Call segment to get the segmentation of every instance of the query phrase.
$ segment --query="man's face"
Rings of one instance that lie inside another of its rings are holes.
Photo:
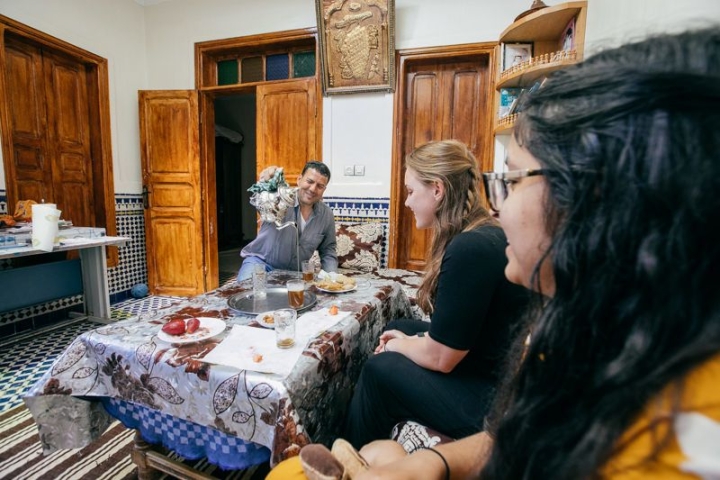
[[[328,178],[312,168],[308,168],[304,174],[298,177],[297,183],[299,188],[298,194],[298,198],[300,205],[311,206],[321,200],[328,183]]]

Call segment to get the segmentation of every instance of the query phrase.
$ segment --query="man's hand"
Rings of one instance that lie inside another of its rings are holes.
[[[266,181],[270,180],[274,175],[276,171],[279,167],[275,166],[269,166],[262,171],[259,176],[259,181],[263,182]]]

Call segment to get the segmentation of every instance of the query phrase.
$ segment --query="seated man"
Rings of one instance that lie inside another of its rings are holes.
[[[250,278],[256,265],[264,265],[267,272],[275,269],[292,270],[299,270],[300,263],[310,259],[316,249],[319,254],[323,269],[328,272],[337,270],[337,261],[334,217],[331,209],[322,202],[323,195],[331,176],[330,170],[323,162],[309,161],[305,165],[298,179],[298,193],[295,207],[287,210],[284,221],[296,223],[297,228],[287,228],[280,230],[272,223],[264,221],[257,237],[241,251],[243,262],[238,273],[237,282]],[[272,176],[277,167],[269,167],[261,173],[260,180],[266,180]]]

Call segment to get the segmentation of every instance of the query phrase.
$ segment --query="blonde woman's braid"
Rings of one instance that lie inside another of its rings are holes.
[[[476,194],[476,184],[478,180],[475,170],[471,168],[467,171],[470,177],[470,181],[468,187],[467,198],[465,204],[464,215],[467,219],[469,213],[475,210],[478,200]]]

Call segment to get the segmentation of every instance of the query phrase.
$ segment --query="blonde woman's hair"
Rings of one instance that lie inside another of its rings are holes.
[[[418,290],[417,298],[418,304],[423,311],[430,314],[434,311],[435,294],[442,260],[447,246],[453,237],[462,232],[468,231],[484,224],[498,224],[482,204],[480,174],[475,157],[465,144],[456,140],[445,140],[427,143],[417,148],[407,156],[405,166],[414,171],[420,181],[426,184],[440,181],[444,185],[445,193],[437,207],[433,223],[433,233],[429,252],[430,256],[422,283]]]

